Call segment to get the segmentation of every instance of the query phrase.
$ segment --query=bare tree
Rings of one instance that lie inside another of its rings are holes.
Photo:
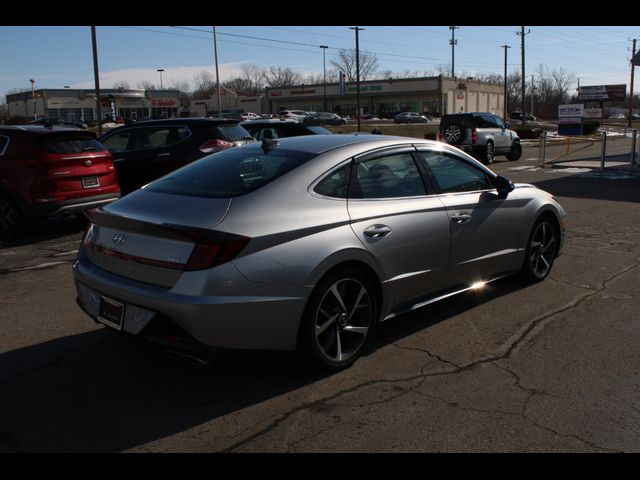
[[[356,53],[355,49],[349,50],[343,49],[339,51],[337,60],[330,60],[333,67],[344,72],[346,76],[347,81],[352,82],[356,81],[357,77],[356,66]],[[360,73],[360,80],[364,81],[368,79],[373,78],[379,66],[377,58],[374,54],[367,52],[360,51],[359,67]]]
[[[302,75],[294,71],[289,67],[284,68],[282,67],[270,67],[265,73],[265,80],[268,86],[272,88],[285,88],[300,85],[302,84]]]
[[[203,70],[194,75],[194,90],[192,96],[192,98],[196,100],[207,99],[211,98],[215,94],[216,83],[211,73],[207,70]]]
[[[120,80],[118,81],[113,83],[113,88],[116,89],[120,89],[127,90],[130,88],[129,83],[125,80]]]
[[[155,84],[147,80],[142,80],[144,81],[137,82],[136,86],[138,89],[151,90],[155,90],[156,88]]]
[[[177,90],[181,93],[179,93],[180,107],[189,107],[191,102],[190,99],[190,85],[188,81],[184,80],[172,80],[169,85],[169,88]]]

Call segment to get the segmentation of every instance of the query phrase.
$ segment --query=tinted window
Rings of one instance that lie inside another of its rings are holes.
[[[349,178],[349,174],[351,167],[351,163],[339,169],[326,177],[320,182],[317,185],[313,190],[317,193],[328,197],[341,198],[346,198],[347,194]]]
[[[322,127],[318,126],[309,126],[306,128],[315,134],[324,135],[328,134],[332,134],[332,132]]]
[[[352,183],[350,191],[350,198],[389,198],[425,195],[426,191],[418,170],[410,153],[399,153],[392,155],[379,157],[356,164],[355,173],[352,177]]]
[[[109,136],[102,137],[101,142],[103,144],[108,148],[110,152],[114,153],[129,150],[129,145],[133,130],[129,129],[123,131],[115,132]]]
[[[489,180],[486,174],[477,168],[460,159],[440,152],[430,151],[422,151],[421,154],[441,192],[445,193],[483,190],[492,188]]]
[[[213,127],[213,131],[215,132],[215,138],[227,141],[234,141],[250,139],[251,135],[241,126],[237,124],[233,124],[229,125],[224,125]]]
[[[77,154],[87,152],[105,151],[105,147],[99,142],[91,136],[81,136],[57,135],[47,135],[37,140],[37,145],[40,150],[46,153],[55,154]]]
[[[150,191],[180,195],[220,198],[234,197],[251,192],[271,182],[312,158],[315,155],[307,152],[297,152],[279,149],[266,154],[261,149],[230,149],[201,159],[169,174],[145,187]]]

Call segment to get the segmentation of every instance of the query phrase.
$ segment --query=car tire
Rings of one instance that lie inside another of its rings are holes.
[[[483,159],[485,164],[492,164],[495,158],[495,150],[494,145],[490,140],[486,145],[484,151],[484,159]]]
[[[545,279],[550,272],[558,252],[560,239],[560,235],[551,214],[544,214],[537,220],[532,229],[528,239],[525,255],[521,272],[521,276],[526,280],[532,282],[539,282]]]
[[[520,143],[519,142],[515,142],[511,147],[510,151],[506,154],[506,158],[511,161],[515,161],[519,160],[522,154],[522,147]]]
[[[360,270],[353,268],[341,268],[331,272],[318,283],[310,297],[301,322],[298,340],[298,353],[315,367],[327,371],[338,371],[350,366],[358,359],[372,334],[377,322],[378,310],[374,286],[370,279]]]
[[[451,124],[445,128],[444,133],[444,138],[446,142],[450,144],[457,145],[463,142],[464,138],[464,131],[461,125],[455,124]]]
[[[19,210],[13,201],[0,195],[0,241],[7,241],[14,240],[18,235],[23,225],[23,220]]]

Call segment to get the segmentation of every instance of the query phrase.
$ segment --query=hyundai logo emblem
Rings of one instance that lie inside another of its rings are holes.
[[[126,241],[126,237],[123,234],[119,233],[115,233],[112,239],[114,243],[118,246],[122,246]]]
[[[92,161],[90,160],[86,160],[84,163],[86,167],[88,167],[92,166]]]

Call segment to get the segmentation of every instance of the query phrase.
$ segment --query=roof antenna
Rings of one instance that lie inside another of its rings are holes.
[[[279,142],[276,140],[263,138],[262,141],[262,148],[265,153],[266,154],[278,146]]]

